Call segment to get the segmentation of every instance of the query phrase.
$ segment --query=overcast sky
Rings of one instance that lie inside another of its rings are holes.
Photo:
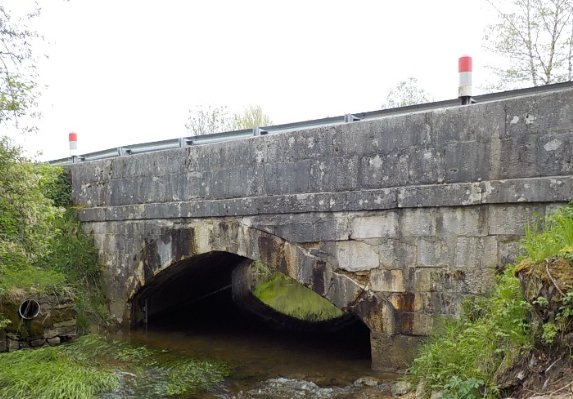
[[[457,97],[457,59],[466,53],[474,57],[474,82],[478,84],[486,80],[485,59],[481,41],[486,24],[491,22],[491,12],[483,2],[474,0],[329,1],[209,0],[202,1],[148,0],[48,0],[42,2],[42,15],[35,24],[46,40],[38,50],[50,56],[39,63],[40,82],[45,85],[39,107],[43,115],[37,134],[20,140],[29,152],[43,151],[42,160],[68,156],[68,132],[77,132],[80,154],[135,143],[187,136],[184,126],[189,108],[199,104],[226,105],[235,111],[249,105],[260,105],[276,124],[379,109],[390,89],[400,81],[413,76],[437,100]]]

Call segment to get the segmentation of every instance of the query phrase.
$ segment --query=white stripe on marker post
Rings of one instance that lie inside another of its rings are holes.
[[[77,134],[73,132],[72,132],[70,133],[69,134],[69,145],[70,155],[72,156],[76,156],[77,154]]]
[[[459,65],[459,97],[463,105],[471,103],[472,91],[472,58],[469,56],[462,56],[459,59],[458,67]]]

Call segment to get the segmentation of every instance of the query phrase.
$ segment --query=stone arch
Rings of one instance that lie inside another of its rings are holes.
[[[132,316],[131,303],[135,296],[155,279],[162,276],[168,276],[168,270],[181,262],[222,253],[231,254],[238,257],[237,262],[241,259],[259,260],[299,282],[325,298],[342,310],[356,314],[375,335],[392,336],[396,333],[395,312],[393,306],[382,296],[371,292],[359,282],[299,245],[289,242],[278,236],[242,223],[236,220],[203,219],[198,222],[167,226],[155,237],[145,239],[141,251],[136,257],[136,267],[128,283],[126,320],[131,320]]]

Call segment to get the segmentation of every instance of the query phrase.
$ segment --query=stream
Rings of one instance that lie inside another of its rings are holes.
[[[319,335],[310,337],[303,337],[290,333],[240,328],[221,329],[211,330],[202,328],[185,331],[158,329],[131,332],[129,338],[133,342],[142,343],[152,348],[166,349],[185,356],[203,359],[207,358],[222,361],[230,365],[232,374],[222,382],[213,387],[209,391],[193,395],[193,398],[209,399],[216,398],[234,399],[265,398],[273,399],[308,398],[390,398],[390,383],[399,377],[394,374],[380,374],[370,370],[369,348],[349,342],[347,338],[357,338],[354,334]]]

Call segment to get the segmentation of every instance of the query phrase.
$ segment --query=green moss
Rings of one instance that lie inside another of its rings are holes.
[[[271,273],[267,280],[257,284],[253,294],[267,305],[280,312],[299,319],[313,321],[326,320],[341,316],[344,313],[329,302],[329,301],[285,275],[280,273]]]

